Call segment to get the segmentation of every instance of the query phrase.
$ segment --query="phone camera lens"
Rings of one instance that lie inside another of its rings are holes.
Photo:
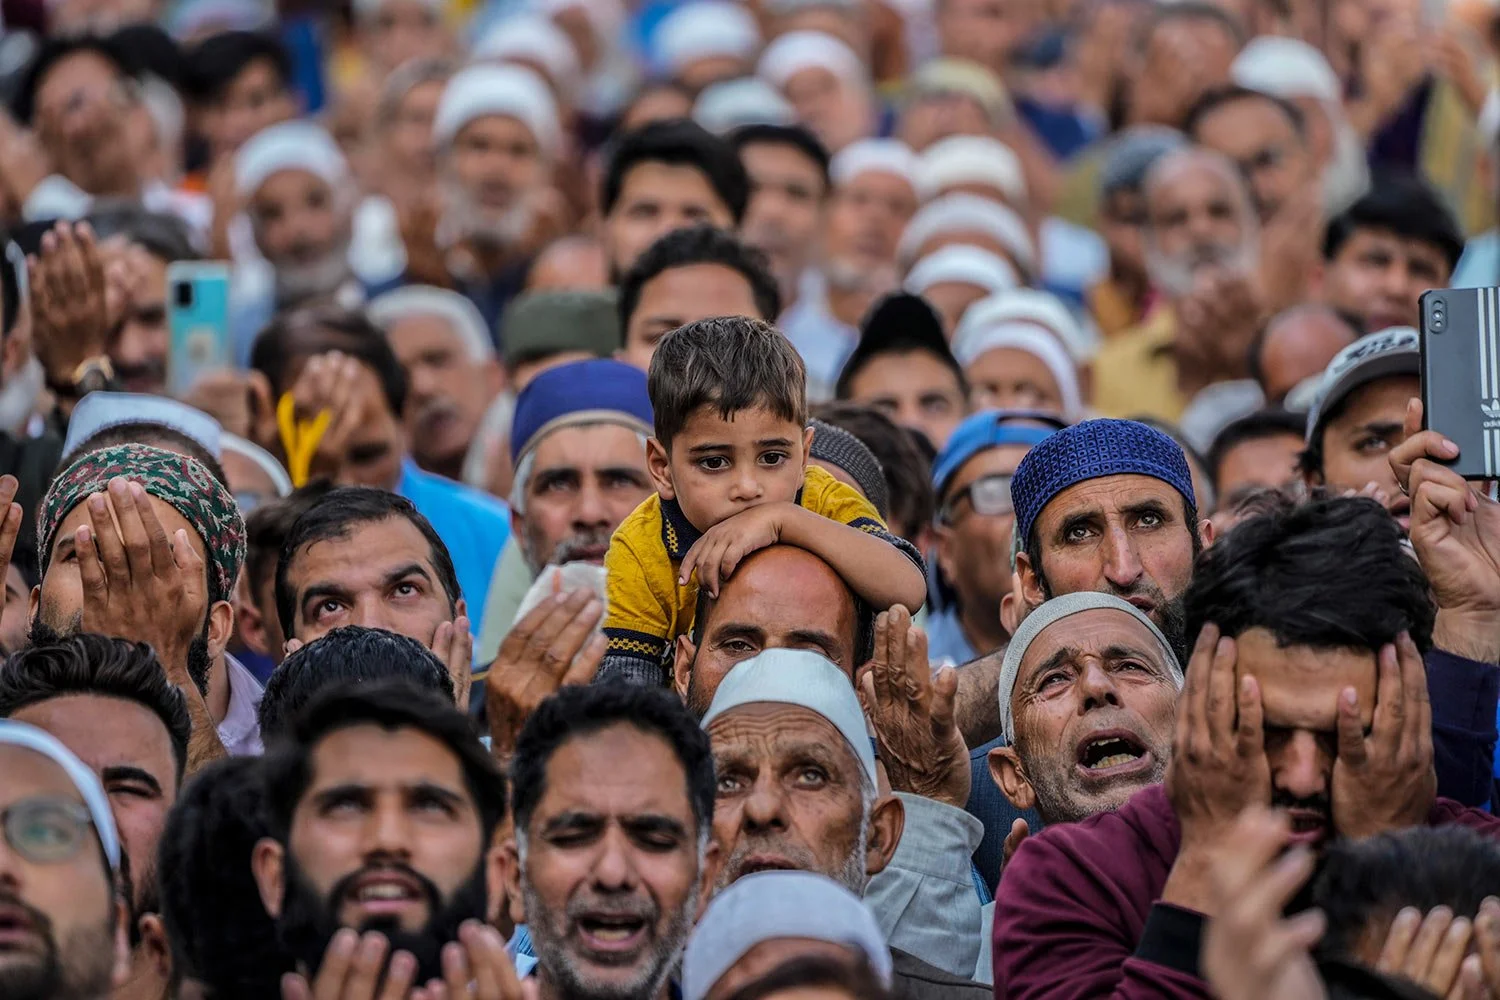
[[[178,308],[186,309],[191,307],[193,303],[193,285],[187,282],[183,282],[176,285],[175,292],[175,301]]]

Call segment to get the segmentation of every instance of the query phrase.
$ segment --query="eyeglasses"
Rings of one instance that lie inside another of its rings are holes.
[[[0,812],[0,824],[7,844],[25,859],[35,864],[51,864],[65,862],[76,856],[89,839],[93,821],[88,810],[77,802],[47,797],[21,799]]]
[[[967,497],[974,512],[984,516],[1004,516],[1014,512],[1011,496],[1012,475],[1003,474],[983,477],[954,492],[943,508],[943,519],[952,524],[959,501]]]

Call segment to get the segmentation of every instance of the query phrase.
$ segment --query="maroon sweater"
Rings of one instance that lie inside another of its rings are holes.
[[[1158,902],[1181,843],[1181,829],[1162,785],[1140,791],[1117,812],[1099,814],[1079,823],[1050,827],[1027,839],[1006,868],[996,894],[993,953],[995,993],[998,1000],[1071,1000],[1191,998],[1213,1000],[1206,984],[1196,974],[1201,914]],[[1460,824],[1500,840],[1500,818],[1439,798],[1428,817],[1429,826]]]

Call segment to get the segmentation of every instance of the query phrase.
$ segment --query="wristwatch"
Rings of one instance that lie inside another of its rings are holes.
[[[85,359],[74,369],[70,377],[69,384],[60,386],[49,386],[56,392],[69,398],[79,399],[91,392],[105,390],[112,385],[115,373],[112,364],[106,354]]]

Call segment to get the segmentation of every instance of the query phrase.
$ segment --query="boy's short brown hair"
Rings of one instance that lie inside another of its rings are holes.
[[[648,376],[648,389],[654,413],[654,435],[667,449],[693,413],[708,404],[717,407],[723,420],[742,410],[763,407],[803,428],[807,423],[805,364],[781,332],[761,320],[732,315],[701,320],[673,330],[660,341],[654,353]]]

